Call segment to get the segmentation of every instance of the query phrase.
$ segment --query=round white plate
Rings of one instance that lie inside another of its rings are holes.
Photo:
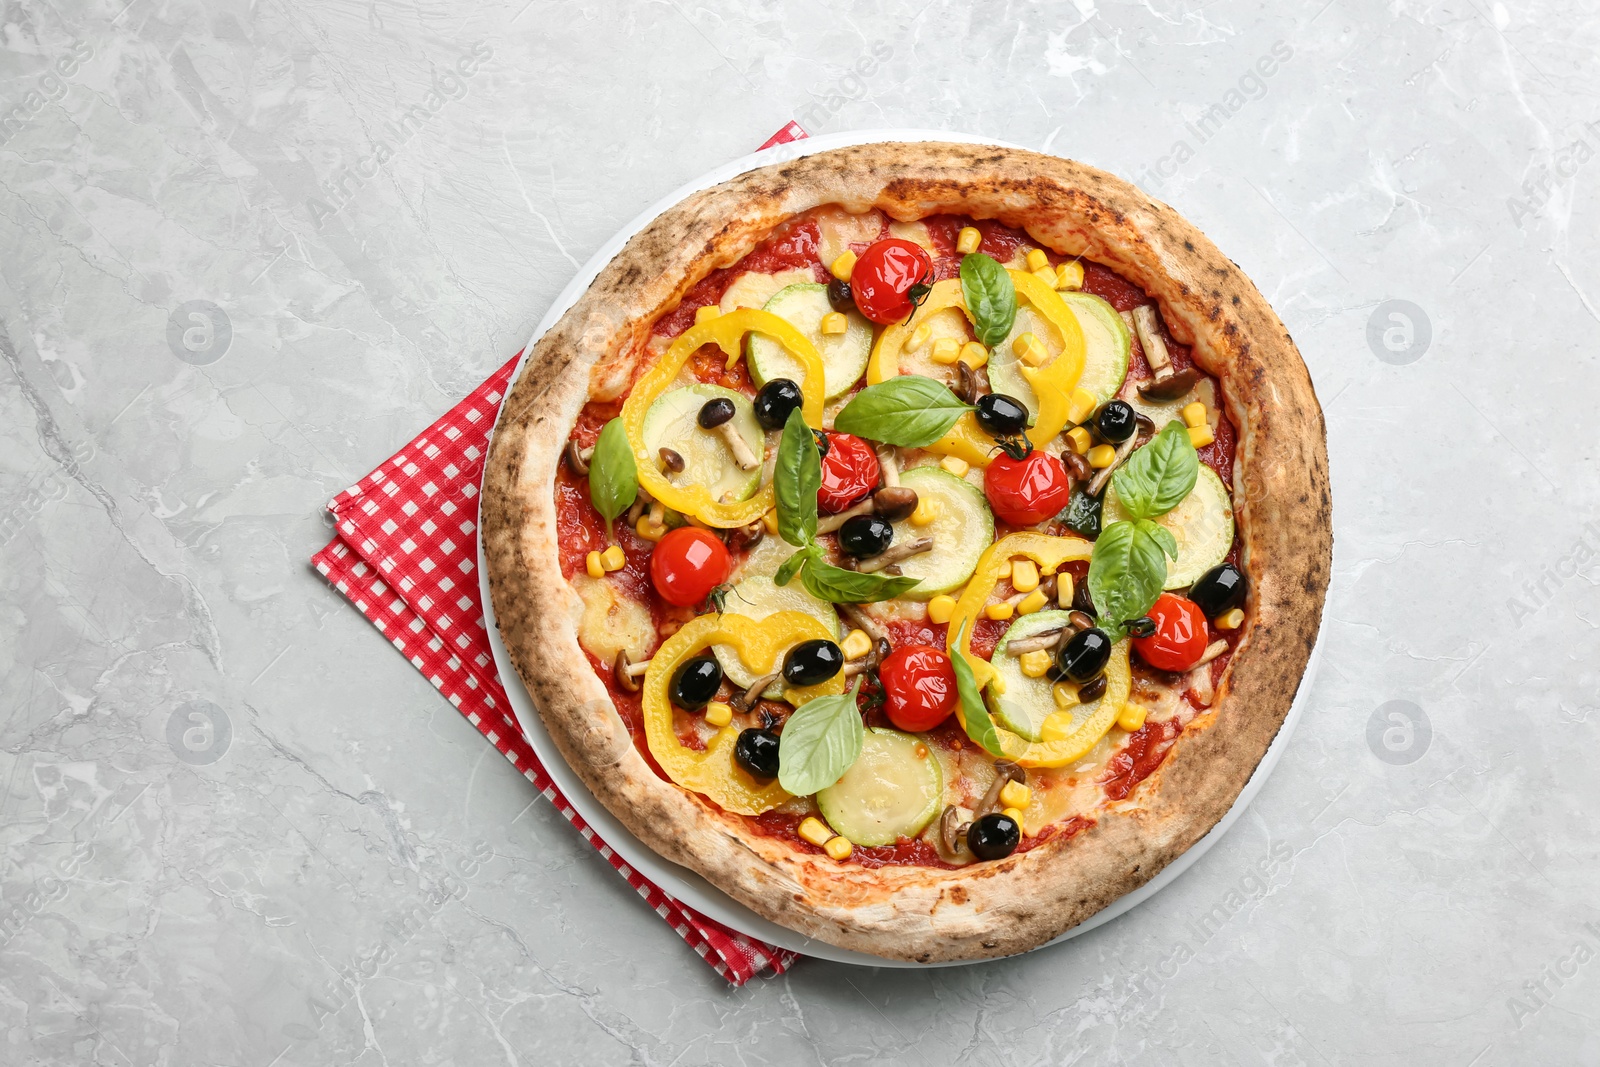
[[[496,666],[515,713],[533,749],[555,784],[594,831],[625,861],[668,894],[727,927],[784,949],[836,962],[878,967],[914,968],[984,961],[961,961],[929,965],[892,960],[839,948],[807,937],[755,914],[691,871],[667,861],[637,839],[594,797],[560,754],[509,659],[496,625],[480,534],[479,543],[479,582],[486,624]],[[772,147],[715,168],[649,207],[598,250],[560,295],[537,326],[525,349],[525,354],[574,303],[628,240],[664,211],[688,196],[752,169],[838,147],[884,141],[936,141],[1020,147],[988,139],[935,131],[888,129],[825,135]],[[1286,747],[1300,717],[1320,658],[1320,635],[1286,720],[1235,803],[1215,827],[1150,881],[1047,944],[1054,945],[1087,932],[1123,914],[1155,894],[1195,863],[1234,823],[1257,794]]]

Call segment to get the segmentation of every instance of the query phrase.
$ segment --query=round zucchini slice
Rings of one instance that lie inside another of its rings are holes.
[[[741,469],[719,431],[701,429],[696,418],[705,402],[722,396],[733,401],[736,411],[731,421],[756,458],[764,454],[765,437],[749,400],[735,391],[711,384],[698,384],[670,390],[657,399],[645,414],[642,436],[652,462],[662,447],[674,449],[686,462],[683,472],[662,471],[663,477],[674,486],[704,485],[714,500],[730,499],[734,501],[746,499],[758,489],[761,475],[761,466],[748,471]]]
[[[1177,560],[1169,560],[1165,589],[1175,589],[1190,586],[1207,571],[1224,560],[1233,542],[1234,522],[1231,500],[1219,476],[1209,467],[1202,464],[1194,487],[1186,498],[1171,511],[1153,520],[1171,531],[1178,546]],[[1102,512],[1102,529],[1110,523],[1130,518],[1117,499],[1113,482],[1104,494]]]
[[[891,845],[900,837],[912,838],[921,833],[943,807],[944,781],[940,763],[927,744],[916,736],[889,729],[867,728],[859,757],[839,781],[815,794],[822,815],[834,831],[860,847]]]
[[[906,598],[925,601],[959,587],[970,578],[982,554],[992,543],[994,535],[994,518],[983,493],[977,486],[936,466],[922,466],[905,471],[901,476],[901,484],[916,491],[919,499],[937,512],[937,516],[929,525],[917,526],[908,519],[893,523],[895,544],[930,536],[934,544],[931,551],[910,557],[900,564],[903,574],[920,579],[921,583],[902,595]]]
[[[830,399],[849,391],[866,370],[873,342],[873,331],[870,323],[856,311],[846,313],[847,326],[844,334],[826,335],[821,332],[822,318],[833,310],[827,298],[825,285],[808,282],[786,286],[766,303],[764,309],[788,321],[815,346],[824,364],[825,395]],[[754,333],[749,336],[747,350],[752,378],[760,386],[777,377],[799,382],[804,374],[798,360],[773,339]]]
[[[1115,397],[1126,375],[1131,348],[1131,334],[1126,324],[1108,302],[1092,294],[1073,291],[1060,294],[1079,322],[1085,340],[1085,366],[1078,385],[1094,395],[1099,405]],[[1057,330],[1026,304],[1020,306],[1012,332],[991,354],[988,370],[992,390],[1015,397],[1035,416],[1038,412],[1038,397],[1020,371],[1020,362],[1012,347],[1014,341],[1024,333],[1032,331],[1050,353],[1059,353],[1063,345]]]
[[[780,611],[794,611],[815,617],[827,627],[837,642],[839,638],[840,619],[833,606],[812,596],[797,578],[786,586],[778,587],[770,575],[755,574],[744,577],[728,592],[724,600],[724,613],[745,616],[759,622]],[[758,677],[746,667],[736,651],[728,645],[713,645],[712,650],[729,682],[738,689],[747,689]],[[767,689],[763,695],[775,699],[781,696],[783,686],[779,680]]]
[[[1022,672],[1019,657],[1008,654],[1006,650],[1011,641],[1066,626],[1070,612],[1058,610],[1050,610],[1019,617],[1005,632],[995,646],[991,663],[1002,683],[1004,693],[996,694],[992,686],[985,689],[985,700],[998,724],[1030,742],[1041,742],[1044,719],[1058,711],[1052,691],[1052,683],[1045,678],[1030,678]]]

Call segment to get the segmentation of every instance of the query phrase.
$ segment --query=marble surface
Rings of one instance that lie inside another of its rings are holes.
[[[306,0],[21,0],[0,9],[0,799],[0,1062],[7,1064],[841,1064],[914,1058],[925,1063],[1511,1064],[1600,1062],[1595,732],[1600,722],[1600,489],[1593,424],[1599,308],[1600,22],[1589,4],[1454,2],[963,3],[313,3]],[[1322,666],[1304,722],[1268,787],[1228,837],[1158,898],[1067,946],[1013,960],[931,973],[855,969],[816,962],[730,992],[448,704],[305,563],[330,534],[321,506],[514,353],[576,266],[646,204],[712,165],[744,153],[792,117],[817,133],[888,125],[959,129],[1076,157],[1135,178],[1203,227],[1274,302],[1306,355],[1327,411],[1338,539]]]

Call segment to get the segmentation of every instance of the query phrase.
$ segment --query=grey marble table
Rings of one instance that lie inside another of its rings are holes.
[[[1510,1064],[1600,1062],[1596,730],[1600,721],[1600,480],[1597,476],[1600,162],[1600,16],[1562,2],[1031,3],[319,3],[308,0],[21,0],[0,10],[0,586],[0,1063],[11,1064],[984,1063]],[[1322,668],[1303,723],[1265,792],[1223,842],[1154,901],[1068,945],[1010,961],[932,972],[855,969],[814,961],[730,992],[419,675],[306,564],[330,532],[320,507],[513,354],[575,268],[642,207],[710,166],[741,155],[793,117],[815,132],[907,125],[972,132],[1082,159],[1134,178],[1203,227],[1275,303],[1306,355],[1327,411],[1338,537]],[[465,870],[459,899],[436,890]]]

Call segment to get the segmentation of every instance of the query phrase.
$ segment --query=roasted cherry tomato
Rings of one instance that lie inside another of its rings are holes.
[[[1033,526],[1059,513],[1070,502],[1072,486],[1070,477],[1061,461],[1054,456],[1039,450],[1030,450],[1020,457],[1008,450],[995,458],[985,472],[984,486],[986,495],[995,513],[1004,521],[1015,526]]]
[[[942,650],[928,646],[908,645],[895,649],[879,665],[879,676],[885,695],[885,712],[895,727],[908,732],[922,732],[938,726],[952,713],[958,700],[955,676],[949,656]]]
[[[1156,625],[1154,634],[1132,639],[1133,648],[1147,664],[1158,669],[1175,672],[1187,671],[1197,663],[1204,653],[1208,643],[1207,619],[1199,606],[1189,600],[1171,593],[1163,593],[1155,602],[1148,614]]]
[[[859,256],[848,283],[856,306],[865,317],[880,324],[896,323],[908,318],[933,285],[933,265],[928,253],[913,242],[897,238],[889,238],[875,243]]]
[[[661,596],[673,605],[687,606],[700,603],[719,585],[727,579],[731,566],[729,554],[723,542],[709,532],[695,527],[687,526],[669,531],[656,545],[651,553],[650,568],[653,584]]]
[[[880,475],[880,467],[873,447],[862,439],[851,434],[831,433],[826,435],[828,447],[821,459],[821,482],[818,498],[819,509],[827,513],[837,513],[847,509],[867,494],[877,485]]]

